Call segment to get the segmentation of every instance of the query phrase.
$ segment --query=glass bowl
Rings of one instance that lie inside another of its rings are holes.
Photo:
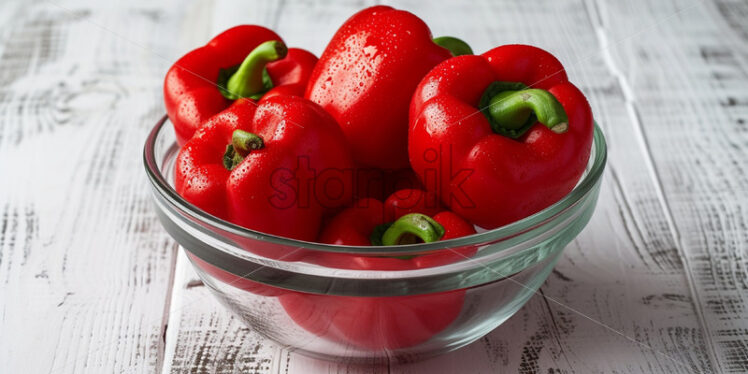
[[[334,360],[420,359],[460,348],[482,337],[511,317],[537,290],[549,275],[564,248],[587,224],[595,208],[606,158],[605,138],[596,125],[591,156],[583,177],[569,194],[553,205],[531,216],[505,226],[466,237],[437,242],[388,247],[362,247],[327,245],[284,238],[250,230],[212,216],[189,203],[177,194],[173,186],[174,163],[178,150],[172,126],[165,116],[155,125],[146,142],[144,150],[145,169],[150,180],[157,214],[164,228],[185,250],[196,271],[218,300],[255,331],[285,347],[311,356]],[[335,259],[386,256],[440,255],[454,252],[450,260],[432,267],[401,270],[354,270],[335,266]]]

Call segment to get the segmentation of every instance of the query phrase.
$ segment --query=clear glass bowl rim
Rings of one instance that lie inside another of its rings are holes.
[[[151,183],[160,196],[193,219],[232,234],[256,240],[261,240],[279,245],[297,247],[315,251],[372,255],[394,255],[421,254],[448,248],[452,248],[504,240],[537,228],[570,209],[590,193],[603,174],[607,157],[607,150],[605,138],[599,126],[595,122],[593,141],[594,158],[591,167],[571,192],[554,204],[534,214],[504,226],[468,236],[437,242],[383,247],[365,246],[347,246],[310,242],[277,236],[253,230],[240,226],[211,215],[193,205],[180,196],[168,182],[161,171],[155,152],[158,137],[168,122],[168,118],[165,114],[154,126],[146,140],[143,155],[146,172]]]

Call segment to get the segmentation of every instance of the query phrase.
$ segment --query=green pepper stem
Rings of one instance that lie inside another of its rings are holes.
[[[233,145],[228,144],[223,156],[223,166],[228,170],[233,170],[244,158],[236,152]]]
[[[268,63],[284,58],[287,54],[288,50],[284,43],[280,41],[273,40],[264,42],[251,51],[241,64],[238,69],[229,79],[226,85],[226,89],[230,95],[234,100],[245,97],[252,97],[255,95],[263,93],[266,89],[263,81],[263,71]]]
[[[226,150],[223,156],[223,164],[226,169],[231,170],[243,161],[243,160],[251,151],[261,149],[264,147],[264,143],[261,137],[255,134],[245,131],[236,129],[232,134],[232,143],[226,146]]]
[[[450,51],[453,56],[468,55],[472,55],[473,51],[467,43],[460,39],[453,37],[447,36],[443,36],[432,39],[434,43]]]
[[[488,113],[492,121],[492,125],[498,126],[506,130],[517,130],[525,127],[534,114],[538,121],[556,133],[565,133],[568,129],[568,118],[563,107],[554,96],[545,90],[528,88],[515,91],[504,91],[497,94],[490,99],[488,106]]]
[[[418,239],[426,243],[440,240],[443,236],[445,232],[444,227],[430,217],[419,213],[413,213],[402,216],[397,220],[384,232],[381,242],[384,246],[407,244],[412,244],[416,243]]]
[[[252,151],[255,150],[262,149],[264,145],[263,139],[259,136],[253,133],[242,130],[236,129],[232,134],[232,144],[235,149],[238,153],[244,157]]]

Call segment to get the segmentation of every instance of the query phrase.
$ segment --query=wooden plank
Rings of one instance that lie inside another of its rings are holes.
[[[630,15],[636,14],[639,22],[656,23],[658,19],[672,14],[680,28],[659,27],[642,37],[623,43],[611,44],[611,61],[620,68],[621,76],[630,86],[629,95],[637,120],[636,128],[647,147],[653,173],[656,177],[661,203],[665,208],[674,238],[689,270],[689,278],[706,332],[707,344],[716,363],[715,370],[735,373],[748,371],[748,282],[746,277],[748,232],[748,178],[745,173],[748,157],[748,134],[745,123],[748,116],[748,72],[745,22],[735,22],[741,15],[730,10],[745,12],[745,3],[680,1],[651,3],[650,2],[599,2],[602,21],[608,35],[615,39],[626,35],[637,26]]]
[[[725,36],[735,36],[740,39],[745,43],[748,42],[748,25],[745,21],[748,16],[748,3],[740,0],[715,0],[714,4],[718,13],[719,17],[723,18],[723,21],[718,21],[714,26],[719,27],[721,23],[730,28],[732,32],[727,31],[722,34]],[[748,51],[744,48],[737,48],[734,52],[743,54],[743,56],[748,56]]]
[[[469,6],[448,2],[397,1],[386,3],[415,12],[429,23],[435,35],[453,35],[468,39],[478,52],[503,43],[531,43],[557,54],[592,102],[596,116],[608,136],[611,157],[598,208],[589,226],[568,249],[542,290],[545,297],[535,296],[515,317],[481,340],[457,352],[418,363],[399,363],[367,368],[329,363],[268,347],[255,333],[244,328],[216,303],[200,303],[193,307],[177,307],[207,294],[189,271],[178,277],[174,298],[166,352],[174,352],[174,360],[167,360],[167,372],[187,372],[196,364],[199,372],[234,372],[250,363],[273,361],[265,366],[252,366],[252,372],[313,373],[318,372],[477,372],[612,372],[635,373],[708,372],[712,370],[677,245],[647,169],[644,150],[632,129],[634,123],[627,109],[627,98],[617,77],[609,70],[596,29],[594,4],[581,2],[474,2]],[[366,4],[347,2],[317,4],[292,0],[269,10],[265,4],[216,3],[214,33],[233,24],[258,21],[275,27],[291,45],[304,45],[319,54],[325,41],[345,18]],[[665,25],[677,30],[678,24]],[[179,267],[188,265],[179,259]]]
[[[262,337],[231,315],[218,303],[199,279],[182,250],[180,250],[175,273],[175,280],[166,336],[166,354],[162,373],[213,373],[217,374],[240,373],[256,374],[277,372],[281,350],[272,342]]]
[[[146,134],[163,112],[160,83],[167,64],[148,50],[168,53],[179,14],[164,9],[177,9],[177,2],[126,4],[40,2],[36,4],[4,1],[0,5],[0,169],[0,341],[0,373],[75,373],[144,372],[160,367],[163,353],[163,322],[176,246],[156,221],[151,205],[141,160],[141,151]],[[115,35],[102,29],[105,25],[121,35]],[[123,35],[141,45],[127,42]]]

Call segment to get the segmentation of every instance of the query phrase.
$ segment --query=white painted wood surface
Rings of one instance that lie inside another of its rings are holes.
[[[555,271],[538,294],[513,318],[483,339],[457,352],[422,362],[359,367],[324,362],[291,353],[251,332],[213,300],[155,219],[140,159],[145,134],[163,111],[160,92],[163,74],[173,60],[229,26],[251,22],[275,28],[291,46],[304,46],[319,54],[338,25],[368,1],[319,2],[295,0],[278,2],[203,1],[131,2],[114,5],[91,1],[24,3],[10,0],[0,4],[0,284],[0,372],[57,373],[110,372],[237,373],[397,372],[643,373],[748,372],[748,176],[748,3],[741,1],[614,1],[610,0],[429,2],[413,1],[384,2],[413,11],[429,23],[435,35],[451,34],[468,40],[477,52],[505,43],[531,43],[555,53],[566,66],[570,76],[587,95],[608,139],[610,156],[599,205],[591,224],[566,250]]]

